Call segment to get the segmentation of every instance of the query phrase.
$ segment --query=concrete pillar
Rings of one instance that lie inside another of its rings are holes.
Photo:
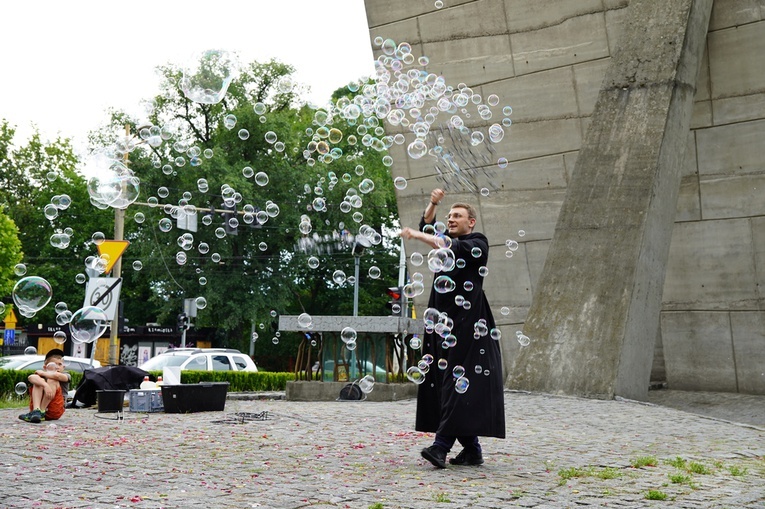
[[[511,388],[603,398],[622,397],[646,400],[660,310],[664,278],[697,79],[713,0],[631,0],[619,41],[599,93],[592,119],[576,163],[524,329],[532,342],[512,360],[506,384]]]

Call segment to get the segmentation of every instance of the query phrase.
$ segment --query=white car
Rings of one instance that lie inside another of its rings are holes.
[[[0,357],[0,369],[29,370],[39,370],[43,369],[44,355],[25,355],[15,355]],[[101,367],[101,363],[97,360],[93,360],[92,367],[90,358],[84,358],[64,356],[63,361],[65,366],[65,370],[71,372],[82,372],[88,369]]]
[[[258,370],[253,360],[248,356],[235,349],[213,348],[174,348],[166,351],[150,359],[142,364],[140,368],[146,371],[162,371],[164,367],[178,367],[182,370],[213,371],[242,371],[257,372]]]

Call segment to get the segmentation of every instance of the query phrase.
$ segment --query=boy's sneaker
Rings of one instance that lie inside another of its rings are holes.
[[[40,423],[44,420],[44,416],[38,408],[27,414],[18,417],[27,422],[36,423]]]

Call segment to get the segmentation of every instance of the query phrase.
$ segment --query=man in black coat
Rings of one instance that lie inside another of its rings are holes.
[[[442,234],[435,227],[437,206],[445,195],[443,190],[435,189],[421,219],[419,231],[405,226],[401,233],[402,238],[422,241],[433,249],[429,256],[429,267],[435,272],[433,285],[424,317],[426,328],[423,344],[423,358],[431,362],[425,370],[424,381],[418,386],[416,430],[436,433],[433,445],[422,450],[422,456],[438,468],[445,468],[447,455],[457,440],[464,449],[448,462],[454,465],[479,465],[484,462],[478,436],[505,438],[505,421],[501,355],[499,341],[500,336],[482,287],[487,268],[489,246],[485,235],[473,231],[476,221],[475,209],[469,204],[457,203],[452,206],[446,219],[446,229]]]

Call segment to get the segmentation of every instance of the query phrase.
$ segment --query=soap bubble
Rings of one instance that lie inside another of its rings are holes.
[[[522,347],[528,346],[530,343],[530,339],[528,336],[521,334],[521,335],[517,337],[517,339],[519,343]]]
[[[298,325],[302,328],[310,328],[312,325],[312,317],[307,313],[301,313],[298,317]]]
[[[16,394],[20,396],[25,394],[27,391],[27,384],[24,382],[19,382],[15,385],[14,389]]]
[[[394,180],[394,187],[397,189],[402,190],[406,188],[408,183],[407,184],[407,180],[403,177],[398,176]]]
[[[264,172],[260,171],[255,176],[255,180],[256,184],[262,187],[267,185],[269,181],[269,179],[268,175]]]
[[[481,277],[485,277],[487,276],[489,272],[487,267],[483,266],[481,267],[479,267],[479,271],[478,272]]]
[[[231,130],[235,126],[237,121],[237,117],[233,114],[229,114],[224,117],[224,121],[223,121],[225,129]]]
[[[48,220],[52,220],[56,218],[58,215],[58,209],[55,205],[49,204],[44,207],[43,212],[45,216]]]
[[[418,252],[411,253],[410,260],[413,266],[419,266],[423,264],[424,258],[422,254]]]
[[[66,310],[59,313],[57,314],[56,319],[56,323],[59,325],[63,326],[69,323],[71,320],[73,314],[70,310]]]
[[[188,65],[183,68],[183,76],[178,84],[186,97],[195,102],[206,104],[215,104],[220,102],[225,96],[232,80],[236,78],[239,72],[239,65],[233,53],[223,50],[209,50],[193,55]]]
[[[139,260],[135,260],[132,264],[132,268],[136,271],[138,271],[142,270],[143,266],[142,262]]]
[[[24,351],[24,355],[36,355],[37,353],[37,349],[33,346],[27,346]]]
[[[510,313],[510,308],[506,306],[503,306],[500,310],[501,314],[505,316],[509,315]]]
[[[368,274],[371,279],[377,279],[381,276],[381,272],[379,268],[376,266],[371,266],[369,269]]]
[[[463,394],[468,390],[469,386],[469,381],[466,377],[462,376],[455,381],[455,391],[458,393]]]
[[[311,269],[315,269],[319,267],[320,263],[319,259],[315,256],[311,256],[308,260],[308,265]]]
[[[407,378],[412,382],[416,384],[422,384],[425,380],[425,373],[416,366],[412,366],[407,369],[406,374]]]
[[[159,220],[158,225],[159,230],[165,233],[166,233],[172,230],[173,224],[171,219],[167,218],[163,218]]]
[[[248,130],[246,129],[240,129],[238,132],[238,137],[242,140],[247,140],[250,136],[250,134]]]
[[[490,332],[490,337],[495,340],[500,340],[501,338],[501,330],[497,328],[492,328]]]
[[[346,279],[346,274],[341,270],[337,270],[333,272],[333,276],[332,277],[334,282],[339,285],[344,283]]]
[[[87,306],[76,311],[73,315],[69,325],[72,338],[84,343],[92,343],[102,336],[108,326],[109,321],[104,311],[100,308],[93,306]]]
[[[447,293],[452,291],[456,288],[456,284],[450,277],[445,275],[442,275],[437,277],[434,281],[434,287],[435,291],[442,294]]]
[[[205,297],[200,297],[195,298],[195,302],[197,309],[205,309],[207,306],[207,301]]]
[[[103,244],[105,240],[105,236],[103,232],[101,232],[97,231],[92,234],[91,239],[94,244],[98,246],[99,245]]]
[[[27,269],[26,265],[22,263],[19,263],[14,266],[14,273],[15,275],[20,277],[25,275],[27,271]]]
[[[352,341],[356,341],[357,337],[357,334],[356,330],[350,327],[344,327],[341,332],[341,340],[345,343]]]
[[[479,247],[475,247],[471,249],[471,254],[474,258],[478,258],[481,257],[482,253],[482,251]]]
[[[64,344],[66,341],[67,337],[65,332],[63,331],[56,331],[53,336],[53,338],[54,342],[60,345]]]
[[[375,378],[371,375],[367,375],[359,380],[359,389],[365,394],[369,394],[373,389],[375,382]]]
[[[411,348],[416,350],[420,348],[422,345],[422,340],[416,335],[411,338],[410,337],[409,345]]]
[[[50,283],[46,280],[40,277],[34,276],[29,276],[23,278],[17,282],[13,289],[12,294],[13,300],[17,308],[22,315],[27,316],[35,313],[43,308],[48,304],[52,297],[52,289]]]
[[[136,212],[134,215],[134,221],[139,224],[142,224],[145,220],[145,215],[141,212]]]
[[[357,345],[356,341],[350,341],[346,343],[345,342],[345,347],[350,351],[352,351],[356,349]]]
[[[518,236],[520,237],[524,237],[526,234],[525,230],[522,229],[518,231]]]
[[[459,365],[455,365],[453,369],[452,370],[453,378],[458,379],[464,376],[465,372],[465,368],[463,366]]]

